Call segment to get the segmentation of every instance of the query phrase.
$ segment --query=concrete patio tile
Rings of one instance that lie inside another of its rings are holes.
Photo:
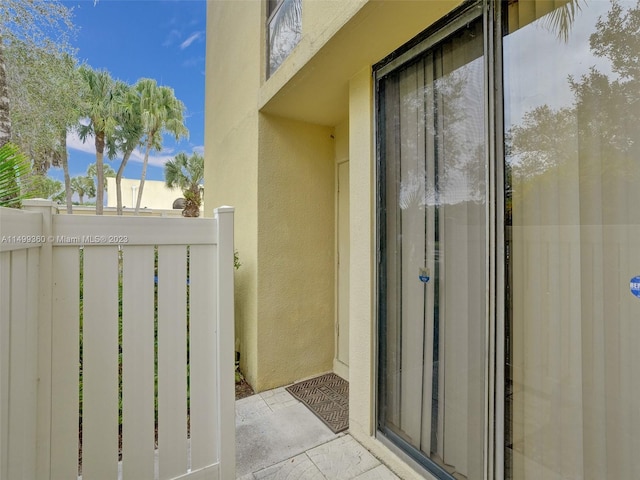
[[[348,433],[333,434],[315,415],[283,388],[279,388],[236,401],[236,480],[400,480],[387,467],[383,465]]]
[[[270,414],[272,413],[272,409],[267,404],[263,398],[259,395],[253,395],[236,401],[236,422],[240,421],[241,422],[254,418]]]
[[[332,432],[302,404],[298,402],[294,405],[278,409],[268,414],[252,416],[248,414],[244,417],[236,416],[236,471],[238,477],[259,471],[302,453],[309,449],[317,446],[336,438]]]
[[[350,480],[381,465],[379,461],[349,435],[345,435],[327,443],[319,446],[306,452],[309,457],[326,478],[334,480]]]
[[[258,472],[254,473],[255,480],[326,480],[322,474],[306,454],[301,454]]]
[[[260,395],[269,407],[274,411],[294,405],[300,402],[287,392],[284,387],[281,387],[276,389],[260,393]]]
[[[400,480],[393,472],[383,465],[379,465],[379,466],[360,475],[356,476],[353,480]]]

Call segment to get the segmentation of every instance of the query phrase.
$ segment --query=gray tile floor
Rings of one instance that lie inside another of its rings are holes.
[[[347,433],[335,434],[301,403],[283,388],[279,388],[236,401],[236,477],[240,480],[398,480],[393,473]]]

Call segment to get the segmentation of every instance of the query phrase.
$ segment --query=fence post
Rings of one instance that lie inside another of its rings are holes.
[[[33,199],[23,201],[24,210],[43,213],[42,235],[46,237],[46,241],[41,245],[40,254],[39,280],[38,291],[38,370],[36,436],[36,479],[48,479],[50,474],[51,426],[51,382],[52,326],[52,286],[53,273],[52,268],[53,216],[59,212],[55,203],[49,200]]]
[[[235,479],[235,375],[234,371],[235,359],[234,329],[235,325],[234,316],[234,207],[225,206],[214,209],[214,215],[217,220],[218,233],[217,284],[217,302],[218,308],[217,315],[218,347],[217,345],[219,372],[218,378],[219,383],[218,390],[220,397],[218,417],[220,421],[220,437],[219,441],[221,470],[220,479]]]

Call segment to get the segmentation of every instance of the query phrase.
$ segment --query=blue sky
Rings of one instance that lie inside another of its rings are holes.
[[[163,152],[151,152],[146,178],[152,180],[164,180],[163,164],[182,150],[190,155],[193,151],[204,152],[204,96],[206,0],[75,0],[61,2],[73,10],[73,22],[79,30],[72,43],[77,50],[77,58],[95,69],[108,70],[113,78],[132,84],[143,77],[156,79],[158,84],[174,88],[176,97],[186,105],[186,125],[189,130],[189,139],[176,143],[171,136],[164,136]],[[95,152],[92,140],[83,145],[73,134],[68,139],[69,167],[71,177],[85,174],[88,165],[95,162]],[[138,150],[129,161],[123,175],[127,178],[140,178],[144,151]],[[63,177],[62,169],[51,168],[48,175],[61,181]],[[120,163],[120,158],[108,162],[116,172]]]

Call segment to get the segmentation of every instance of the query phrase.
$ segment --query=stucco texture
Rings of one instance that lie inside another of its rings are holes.
[[[331,370],[334,352],[334,146],[331,128],[262,115],[260,119],[260,145],[258,202],[259,206],[258,235],[259,276],[258,281],[258,332],[259,378],[256,388],[260,390],[285,384],[319,373]]]
[[[214,206],[230,205],[235,207],[235,247],[242,265],[235,275],[236,347],[241,353],[242,368],[252,385],[255,381],[257,362],[257,219],[258,215],[257,204],[258,113],[255,100],[260,83],[262,58],[261,51],[261,10],[256,2],[210,1],[207,6],[207,41],[205,111],[205,199],[206,215],[211,216]]]

